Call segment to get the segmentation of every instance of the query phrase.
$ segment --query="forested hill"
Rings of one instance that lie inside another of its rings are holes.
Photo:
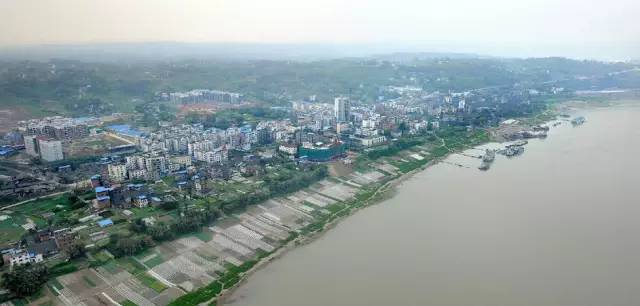
[[[34,61],[6,61],[0,63],[0,107],[21,107],[34,112],[74,114],[97,114],[107,112],[133,110],[136,104],[152,100],[157,92],[190,90],[198,88],[217,89],[244,93],[249,99],[276,104],[315,95],[322,101],[328,101],[336,95],[347,94],[363,101],[375,101],[384,85],[417,86],[429,91],[460,91],[493,86],[510,86],[516,84],[533,84],[563,79],[563,84],[578,89],[592,89],[598,87],[627,87],[640,83],[640,73],[636,72],[620,75],[611,73],[635,68],[631,63],[608,63],[592,61],[579,61],[561,58],[513,59],[459,57],[453,58],[440,57],[429,58],[404,56],[402,61],[374,58],[341,59],[299,62],[291,61],[221,61],[186,60],[172,62],[150,61],[131,63],[96,63],[64,60]]]

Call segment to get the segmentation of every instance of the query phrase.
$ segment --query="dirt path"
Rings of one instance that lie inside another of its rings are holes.
[[[70,192],[71,191],[67,190],[65,191],[56,192],[51,194],[50,194],[23,201],[9,205],[0,208],[0,211],[15,207],[31,202],[38,200],[47,198],[52,197]]]

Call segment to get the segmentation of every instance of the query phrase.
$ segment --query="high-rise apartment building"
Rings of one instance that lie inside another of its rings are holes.
[[[350,121],[349,120],[350,112],[350,102],[348,98],[344,97],[337,97],[334,101],[334,112],[335,118],[337,123]]]

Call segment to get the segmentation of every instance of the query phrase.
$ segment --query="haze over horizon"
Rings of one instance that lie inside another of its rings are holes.
[[[335,0],[313,1],[280,0],[266,1],[245,0],[191,1],[168,0],[160,2],[151,0],[98,2],[77,0],[58,1],[52,0],[26,0],[18,1],[0,0],[0,47],[19,47],[45,45],[85,45],[90,44],[154,42],[260,44],[316,44],[341,48],[345,46],[361,46],[356,52],[367,52],[368,46],[380,52],[454,52],[516,57],[558,56],[607,60],[619,60],[636,59],[640,51],[640,25],[635,16],[640,10],[640,0],[562,0],[525,0],[521,1],[491,0],[484,1],[460,0],[428,2],[412,0],[378,1],[356,0],[347,2]]]

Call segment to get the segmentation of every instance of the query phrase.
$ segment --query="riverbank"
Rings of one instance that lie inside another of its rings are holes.
[[[231,303],[234,301],[229,299],[236,290],[243,284],[249,281],[251,275],[263,268],[272,261],[281,257],[291,250],[299,246],[309,244],[326,233],[348,217],[353,215],[362,209],[381,202],[389,198],[399,185],[416,175],[441,162],[449,156],[456,153],[491,142],[503,142],[506,140],[500,137],[503,126],[484,131],[488,137],[479,143],[475,137],[461,141],[457,137],[452,143],[442,138],[437,139],[441,142],[440,146],[432,148],[431,152],[441,152],[432,159],[422,163],[418,160],[419,165],[410,170],[390,178],[372,191],[364,198],[357,199],[355,203],[346,206],[343,211],[335,213],[334,216],[320,226],[315,225],[315,229],[306,235],[301,235],[280,249],[271,257],[266,258],[260,262],[243,276],[241,280],[234,287],[223,290],[216,300],[221,305],[225,303]],[[526,130],[538,125],[548,123],[556,119],[563,105],[559,104],[546,111],[529,118],[521,118],[518,123],[510,126],[509,129]],[[441,148],[446,149],[446,153],[436,150]]]
[[[530,141],[523,156],[513,159],[498,156],[494,167],[488,172],[472,171],[441,163],[402,185],[397,194],[382,205],[363,211],[332,231],[321,240],[295,251],[251,278],[247,285],[238,289],[232,305],[254,306],[287,305],[327,305],[392,305],[405,304],[428,305],[467,305],[475,303],[490,305],[627,305],[633,298],[633,285],[627,282],[637,272],[637,249],[632,243],[637,226],[635,220],[637,189],[629,179],[638,172],[632,161],[638,148],[636,125],[639,111],[617,108],[577,111],[588,119],[584,126],[574,127],[567,121],[552,129],[548,139]],[[611,156],[618,157],[605,163],[593,163],[593,159],[604,160]],[[468,166],[476,161],[466,158]]]
[[[290,251],[298,247],[311,243],[339,224],[341,222],[361,210],[365,208],[383,201],[385,196],[389,196],[389,193],[393,192],[397,186],[414,175],[425,170],[439,162],[438,160],[391,179],[378,188],[367,198],[360,201],[361,205],[345,208],[346,214],[342,214],[342,211],[334,214],[335,218],[323,224],[321,228],[312,232],[308,235],[301,235],[287,243],[271,255],[262,259],[252,268],[244,274],[239,282],[231,288],[223,290],[217,298],[203,303],[211,305],[212,300],[218,303],[216,305],[224,305],[228,297],[240,286],[248,281],[251,275],[263,268],[272,261],[280,258]]]
[[[284,245],[271,255],[260,260],[250,269],[241,275],[239,281],[232,286],[221,291],[217,298],[207,301],[221,304],[233,302],[230,298],[239,287],[250,280],[251,275],[267,266],[271,262],[282,257],[288,252],[299,246],[306,245],[321,237],[326,233],[348,217],[353,215],[362,209],[378,203],[390,197],[398,185],[430,167],[439,163],[453,153],[458,153],[466,149],[478,146],[489,142],[502,140],[494,136],[499,128],[485,132],[491,137],[478,142],[476,138],[470,140],[462,141],[456,136],[449,139],[438,138],[436,142],[440,142],[440,146],[432,146],[428,153],[436,153],[431,159],[422,161],[418,160],[408,163],[412,169],[400,167],[402,171],[399,175],[395,175],[365,192],[365,195],[356,196],[354,200],[349,202],[344,208],[318,223],[311,224],[298,236]],[[525,130],[537,125],[546,123],[555,119],[561,110],[568,110],[564,105],[555,105],[552,109],[531,118],[523,118],[520,123],[516,125],[516,129]]]
[[[308,229],[303,229],[301,234],[268,256],[261,259],[251,268],[242,274],[239,281],[232,287],[221,290],[218,296],[199,305],[223,305],[234,301],[228,299],[239,287],[247,282],[254,273],[265,267],[271,262],[282,257],[288,252],[298,247],[311,243],[322,236],[341,222],[363,209],[381,202],[390,197],[397,187],[407,180],[446,159],[449,155],[490,142],[491,138],[483,139],[482,135],[488,135],[488,131],[480,131],[481,137],[476,134],[461,143],[459,137],[453,137],[449,143],[443,138],[438,137],[436,141],[441,144],[432,148],[433,158],[429,159],[417,160],[409,165],[412,169],[401,168],[401,172],[384,180],[372,189],[364,192],[348,202],[343,209],[334,213],[325,220],[321,220],[319,224],[310,224]]]

